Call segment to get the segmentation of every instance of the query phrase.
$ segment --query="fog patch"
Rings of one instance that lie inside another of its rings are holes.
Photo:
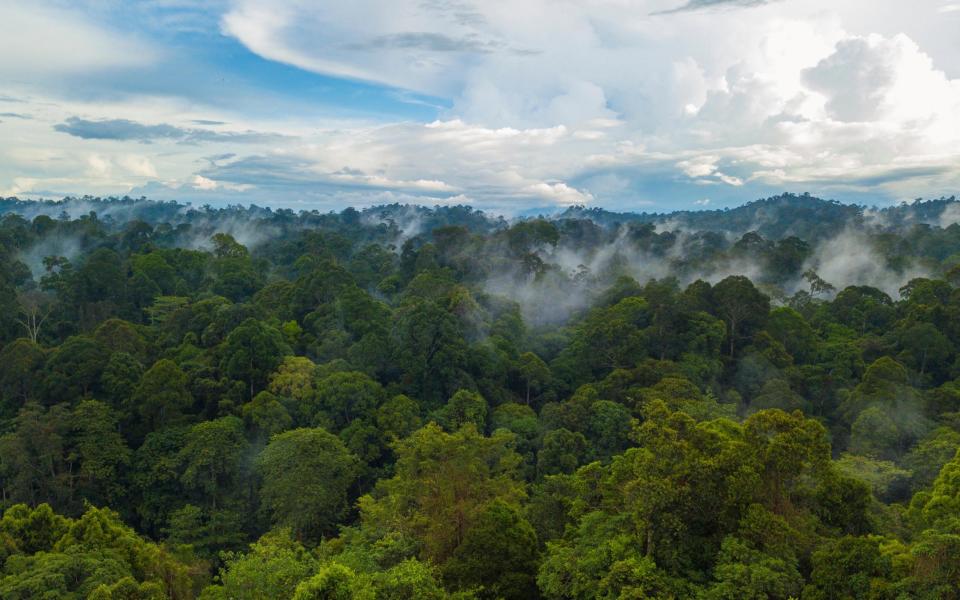
[[[812,269],[824,280],[835,286],[839,291],[849,286],[870,286],[880,289],[893,298],[898,297],[900,288],[912,279],[922,277],[930,277],[932,273],[912,260],[905,268],[897,270],[890,268],[885,258],[868,235],[864,232],[847,229],[837,236],[823,242],[816,247],[812,256],[807,262],[804,269]]]

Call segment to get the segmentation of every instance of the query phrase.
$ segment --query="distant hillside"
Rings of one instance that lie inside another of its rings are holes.
[[[781,239],[792,235],[809,240],[832,236],[848,226],[866,225],[883,229],[896,229],[917,224],[924,224],[945,227],[960,220],[960,202],[954,196],[928,201],[918,200],[912,203],[878,209],[826,200],[808,195],[783,194],[779,196],[753,201],[732,209],[677,211],[666,213],[622,213],[609,211],[599,208],[571,207],[552,218],[561,219],[588,219],[603,225],[631,222],[653,223],[670,230],[676,229],[710,231],[738,236],[754,230],[767,239]]]
[[[540,210],[541,216],[534,216],[528,211],[520,220],[543,218],[558,221],[588,220],[606,229],[628,223],[647,223],[655,225],[658,231],[688,230],[720,233],[728,237],[738,237],[753,230],[765,238],[775,240],[793,236],[808,240],[830,237],[851,226],[893,231],[916,225],[948,226],[960,220],[960,202],[954,197],[915,202],[884,208],[874,208],[845,204],[808,195],[783,194],[775,197],[753,201],[732,209],[681,211],[654,213],[617,212],[595,207],[574,206],[553,214]],[[43,215],[53,218],[78,218],[95,212],[101,221],[121,225],[133,220],[175,224],[203,220],[212,223],[242,220],[249,222],[263,220],[295,227],[333,226],[361,221],[368,225],[382,225],[399,237],[405,238],[446,226],[462,226],[476,233],[485,233],[508,226],[508,220],[464,205],[430,207],[396,204],[376,206],[359,210],[349,208],[339,212],[300,211],[255,206],[200,207],[169,201],[143,199],[86,197],[36,201],[13,198],[0,199],[0,215],[14,213],[28,219]]]

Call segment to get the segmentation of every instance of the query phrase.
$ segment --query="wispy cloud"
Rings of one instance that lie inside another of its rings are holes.
[[[731,8],[741,8],[754,7],[768,4],[778,0],[689,0],[686,4],[670,9],[655,12],[650,14],[659,15],[663,15],[708,9]]]
[[[400,33],[379,36],[367,42],[361,43],[350,43],[345,46],[351,50],[359,50],[380,51],[390,49],[412,49],[435,52],[490,53],[499,49],[503,46],[502,42],[491,40],[483,40],[475,35],[471,35],[455,38],[442,33],[426,32],[402,32]]]
[[[239,132],[223,132],[206,129],[184,128],[168,124],[149,125],[125,119],[89,120],[71,116],[64,122],[53,126],[55,130],[78,138],[92,140],[134,141],[147,143],[158,140],[176,141],[180,143],[193,144],[205,142],[261,143],[277,142],[287,137],[280,134],[249,131]]]

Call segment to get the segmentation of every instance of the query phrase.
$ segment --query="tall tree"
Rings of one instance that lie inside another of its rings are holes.
[[[314,540],[318,535],[331,531],[347,508],[348,491],[358,474],[359,462],[347,449],[339,438],[320,428],[308,429],[302,428],[276,434],[256,459],[256,468],[261,478],[260,496],[274,524],[292,528],[298,538],[307,537]]]

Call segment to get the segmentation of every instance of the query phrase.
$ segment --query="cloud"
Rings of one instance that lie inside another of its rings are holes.
[[[116,169],[122,171],[121,176],[134,176],[140,178],[156,178],[158,174],[156,169],[149,159],[143,156],[126,154],[113,157],[95,153],[87,156],[86,160],[87,166],[87,175],[95,179],[108,179],[113,177]]]
[[[346,45],[350,50],[358,50],[381,51],[392,49],[400,49],[421,50],[433,52],[489,53],[499,49],[501,44],[494,41],[484,41],[474,35],[457,38],[451,37],[441,33],[421,32],[404,32],[379,36],[365,43],[353,43]]]
[[[79,11],[46,5],[42,2],[4,2],[0,10],[0,74],[6,82],[26,78],[33,80],[44,77],[89,73],[110,69],[125,69],[139,67],[156,62],[161,54],[152,46],[132,35],[119,34],[91,20]]]
[[[20,113],[8,112],[0,112],[0,118],[11,118],[24,120],[28,120],[32,118],[30,115]]]
[[[284,136],[279,134],[248,131],[244,132],[220,132],[207,129],[184,128],[166,124],[149,125],[126,119],[89,120],[76,117],[68,117],[65,122],[53,126],[55,130],[81,139],[149,142],[159,140],[175,141],[181,143],[194,144],[202,142],[267,143],[281,140]]]
[[[690,0],[685,4],[672,9],[657,11],[650,14],[659,15],[663,15],[708,9],[727,8],[743,8],[761,6],[777,0]]]
[[[585,204],[594,200],[592,194],[571,187],[565,183],[561,182],[551,184],[542,182],[524,188],[523,190],[531,195],[564,205],[575,204]]]
[[[238,192],[244,192],[254,188],[249,184],[233,184],[221,182],[199,175],[195,175],[192,180],[191,185],[194,190],[205,191],[211,191],[220,189]]]
[[[194,188],[198,190],[214,190],[219,186],[218,182],[203,176],[199,175],[195,175],[192,183]]]
[[[453,192],[457,189],[442,181],[422,179],[412,180],[402,180],[392,179],[386,176],[378,174],[368,174],[348,169],[344,169],[338,172],[332,173],[326,176],[327,180],[347,186],[355,186],[371,188],[411,190],[426,192]]]
[[[402,198],[433,202],[469,200],[480,206],[519,207],[584,203],[618,208],[692,206],[709,195],[712,208],[789,190],[872,203],[953,193],[960,184],[960,56],[953,52],[953,17],[937,11],[956,2],[893,3],[880,12],[870,0],[784,0],[767,2],[688,0],[525,0],[355,0],[348,2],[289,0],[231,0],[181,11],[180,1],[129,5],[113,16],[101,2],[13,7],[14,19],[39,18],[54,31],[61,25],[90,33],[88,51],[104,54],[95,60],[5,76],[3,93],[23,102],[8,108],[33,119],[3,119],[0,137],[23,141],[0,148],[0,187],[12,188],[15,177],[34,179],[33,189],[68,189],[77,193],[128,193],[130,189],[187,197],[276,202],[280,198],[336,206]],[[222,53],[221,33],[259,57]],[[106,53],[127,53],[110,62]],[[398,110],[417,112],[397,119]]]
[[[819,62],[816,66],[803,71],[803,79],[806,84],[825,98],[827,112],[830,117],[844,122],[881,121],[889,123],[901,123],[944,116],[943,112],[960,107],[960,80],[951,80],[941,71],[935,68],[930,57],[921,51],[914,41],[901,33],[889,39],[876,34],[865,37],[856,37],[840,41],[832,54]]]
[[[131,174],[142,177],[154,178],[158,176],[157,170],[147,157],[136,155],[124,155],[117,158],[117,163]]]

